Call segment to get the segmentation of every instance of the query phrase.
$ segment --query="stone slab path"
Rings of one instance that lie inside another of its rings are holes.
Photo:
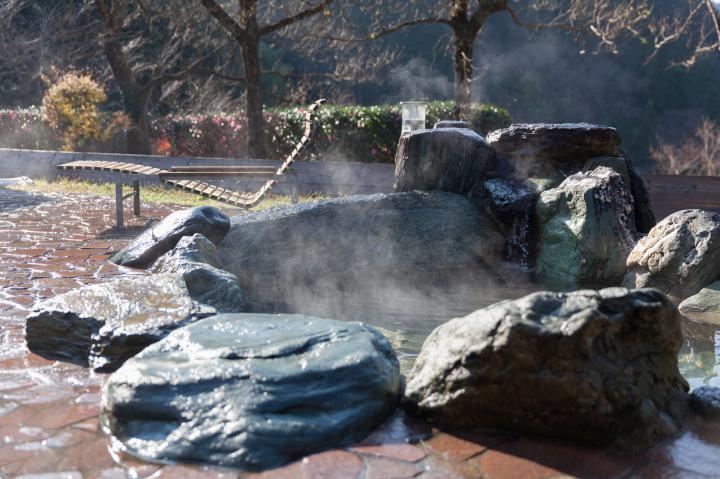
[[[0,477],[49,478],[194,478],[249,477],[258,479],[347,478],[529,478],[538,479],[568,477],[599,478],[651,478],[720,477],[720,423],[691,422],[686,432],[678,438],[657,445],[653,450],[632,453],[592,448],[555,441],[546,441],[478,430],[447,432],[435,431],[429,425],[398,412],[376,432],[354,447],[317,454],[281,468],[258,474],[245,474],[237,471],[147,464],[109,452],[108,441],[99,428],[100,390],[104,376],[70,364],[48,361],[28,352],[24,345],[23,326],[27,308],[36,300],[119,275],[145,274],[136,270],[118,267],[107,262],[107,258],[145,228],[150,220],[163,217],[179,207],[146,205],[143,218],[130,218],[128,231],[113,230],[113,199],[100,197],[42,196],[0,189]]]

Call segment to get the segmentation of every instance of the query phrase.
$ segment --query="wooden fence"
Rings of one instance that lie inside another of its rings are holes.
[[[652,175],[641,175],[647,187],[652,207],[657,219],[661,219],[673,212],[684,209],[701,209],[720,213],[720,177],[698,176]]]

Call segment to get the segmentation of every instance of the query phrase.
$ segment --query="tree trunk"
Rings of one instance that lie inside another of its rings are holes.
[[[242,48],[246,88],[246,107],[247,123],[248,155],[252,158],[260,159],[267,158],[267,154],[265,140],[265,124],[263,114],[261,77],[259,43],[259,37],[253,37],[251,41],[242,44]]]
[[[470,121],[471,119],[473,60],[474,41],[477,33],[466,29],[454,29],[454,36],[455,51],[454,60],[455,86],[455,97],[456,107],[458,111],[458,119]]]
[[[137,81],[120,42],[116,24],[118,20],[110,15],[108,6],[104,2],[97,0],[98,10],[105,16],[107,22],[105,34],[103,40],[103,50],[123,97],[124,109],[131,123],[130,128],[127,133],[127,152],[135,154],[151,154],[148,112],[148,102],[153,90],[149,85],[141,86]]]
[[[150,133],[150,124],[148,110],[149,92],[145,94],[128,96],[124,103],[124,109],[130,121],[130,126],[126,134],[127,146],[127,153],[132,154],[146,155],[152,153]],[[124,91],[122,96],[126,97]]]

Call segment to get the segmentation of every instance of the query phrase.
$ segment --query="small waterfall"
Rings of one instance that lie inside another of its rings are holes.
[[[530,269],[531,248],[530,243],[532,213],[538,196],[537,187],[533,181],[522,181],[511,179],[491,179],[483,182],[483,186],[489,195],[494,212],[503,224],[511,227],[507,238],[505,255],[508,260],[526,271]]]
[[[507,259],[525,269],[529,269],[530,249],[529,242],[531,213],[532,209],[532,204],[526,204],[523,209],[515,214],[510,232],[507,240],[506,253]]]

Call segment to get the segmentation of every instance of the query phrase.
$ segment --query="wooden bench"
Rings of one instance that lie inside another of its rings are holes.
[[[305,128],[303,136],[292,152],[278,168],[263,166],[226,166],[222,165],[182,166],[174,166],[166,170],[138,164],[107,161],[93,161],[81,160],[58,165],[58,169],[75,174],[92,177],[102,173],[111,173],[115,184],[116,214],[116,227],[124,228],[123,203],[128,197],[133,197],[133,211],[136,216],[140,214],[140,184],[139,177],[150,179],[221,202],[244,208],[251,208],[259,203],[263,198],[277,183],[280,178],[286,176],[291,182],[291,202],[298,202],[297,173],[290,167],[307,146],[312,136],[315,114],[326,100],[317,100],[308,110],[305,116]],[[214,185],[201,180],[263,180],[263,185],[254,193],[244,193]],[[134,189],[129,195],[123,195],[123,187],[126,183]]]

